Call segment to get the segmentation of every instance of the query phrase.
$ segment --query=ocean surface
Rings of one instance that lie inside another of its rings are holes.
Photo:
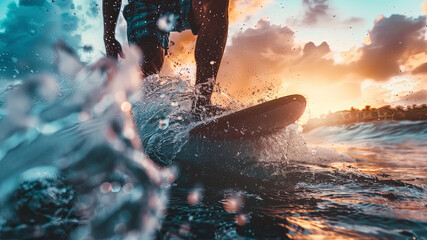
[[[153,76],[141,81],[136,73],[138,58],[128,51],[126,61],[117,65],[104,59],[87,67],[66,49],[57,46],[58,55],[63,61],[58,61],[58,72],[51,75],[38,75],[20,82],[0,86],[0,200],[0,239],[34,238],[39,239],[304,239],[425,239],[427,235],[427,122],[385,122],[359,123],[354,125],[318,128],[304,134],[301,125],[293,124],[273,134],[245,141],[213,142],[206,139],[190,140],[187,132],[197,124],[190,114],[192,87],[188,79]],[[229,105],[228,112],[234,111],[240,107]]]
[[[425,239],[427,235],[427,197],[425,190],[427,179],[427,121],[422,122],[388,122],[360,123],[356,125],[319,128],[299,136],[306,140],[306,148],[296,145],[290,147],[313,152],[316,156],[308,156],[299,152],[281,161],[264,161],[255,164],[258,171],[253,175],[236,171],[233,175],[222,169],[197,179],[198,171],[185,171],[173,186],[162,234],[184,239],[189,235],[196,239],[214,237],[220,239]],[[273,153],[290,151],[285,144],[293,137],[278,132],[276,136],[270,136],[278,141],[277,145],[269,144],[261,147],[280,148],[272,151]],[[189,205],[195,192],[202,195],[203,200],[194,205]],[[266,172],[266,176],[259,178],[259,172]],[[338,153],[352,158],[339,157]],[[230,165],[224,164],[224,168],[230,168]],[[191,230],[182,232],[182,228]]]

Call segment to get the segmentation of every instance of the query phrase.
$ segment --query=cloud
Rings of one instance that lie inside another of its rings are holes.
[[[0,64],[0,77],[7,79],[14,78],[21,78],[28,74],[52,70],[54,58],[53,44],[59,39],[64,39],[68,45],[76,49],[79,44],[81,36],[75,32],[78,28],[79,19],[70,11],[74,8],[73,2],[68,0],[58,0],[50,2],[43,0],[21,0],[17,5],[14,1],[8,5],[7,17],[1,23],[4,31],[0,33],[0,53],[1,57]]]
[[[364,21],[362,18],[356,17],[352,17],[348,19],[343,21],[343,24],[348,25],[354,24],[361,23]]]
[[[328,0],[303,0],[303,4],[305,9],[305,12],[302,21],[302,23],[308,25],[312,25],[316,24],[319,20],[321,18],[323,18],[329,16],[328,11],[329,7]]]
[[[300,49],[294,49],[294,32],[289,28],[276,25],[271,25],[267,20],[261,20],[257,23],[257,27],[248,29],[246,31],[235,34],[231,40],[231,45],[226,48],[219,75],[219,80],[223,86],[227,86],[229,93],[231,89],[235,90],[250,91],[251,87],[258,89],[262,87],[267,88],[273,83],[282,81],[280,75],[285,62],[292,58],[296,58]]]
[[[366,78],[371,78],[380,81],[384,81],[393,76],[400,74],[400,66],[411,56],[419,53],[426,52],[427,46],[427,42],[425,38],[425,31],[426,17],[410,18],[400,15],[393,15],[388,18],[382,18],[376,22],[373,28],[369,33],[370,39],[370,44],[364,46],[359,50],[362,54],[359,60],[354,65],[355,71],[359,73]]]
[[[407,95],[400,98],[394,105],[402,105],[407,106],[405,105],[420,104],[427,104],[427,90],[423,89],[415,92],[412,92]]]
[[[253,15],[257,12],[263,7],[267,6],[269,4],[274,2],[274,0],[231,0],[229,3],[229,15],[230,23],[233,23],[240,20]]]
[[[348,27],[348,25],[360,25],[364,20],[358,17],[351,17],[346,20],[334,13],[338,11],[336,11],[332,8],[331,8],[329,0],[302,0],[303,7],[304,9],[304,13],[296,18],[292,18],[287,20],[288,23],[293,26],[301,26],[310,27],[317,26],[315,27],[323,26],[329,28],[333,24],[336,26]]]
[[[327,83],[336,82],[340,80],[348,74],[354,74],[351,70],[349,64],[337,64],[332,58],[333,54],[328,44],[325,42],[316,47],[312,41],[302,46],[294,43],[295,32],[287,26],[272,25],[267,20],[261,19],[254,28],[235,34],[231,40],[232,44],[227,47],[221,67],[219,81],[228,85],[258,88],[262,85],[266,88],[274,89],[281,88],[283,81],[292,81],[312,79],[316,79],[316,83]],[[243,81],[246,84],[235,84]]]
[[[424,63],[415,68],[412,72],[414,74],[427,74],[427,62],[425,63]]]

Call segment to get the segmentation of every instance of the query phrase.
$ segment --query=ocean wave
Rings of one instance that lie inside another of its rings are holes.
[[[348,142],[369,141],[373,143],[401,143],[408,140],[419,142],[423,142],[427,141],[427,121],[419,121],[415,122],[411,121],[383,121],[379,122],[359,123],[353,125],[322,127],[315,129],[305,134],[310,139],[321,141],[327,135],[330,142]]]

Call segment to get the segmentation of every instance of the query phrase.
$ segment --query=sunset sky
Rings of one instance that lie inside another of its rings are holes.
[[[289,94],[299,93],[307,97],[309,103],[306,117],[314,117],[333,111],[348,109],[352,106],[361,108],[365,105],[380,106],[388,104],[394,105],[422,104],[427,103],[427,45],[426,24],[427,0],[246,0],[230,0],[230,25],[228,42],[218,79],[221,89],[233,99],[247,103],[254,103],[262,99],[266,100]],[[68,29],[54,36],[65,38],[70,37],[69,45],[79,48],[83,61],[92,62],[101,57],[104,51],[102,36],[102,17],[100,13],[101,0],[94,1],[78,0],[71,1],[55,0],[62,12],[69,11],[69,15],[61,15],[61,21],[66,21]],[[52,15],[56,8],[46,9],[45,0],[21,0],[21,4],[17,1],[0,1],[0,19],[4,19],[0,28],[0,53],[5,49],[12,52],[15,48],[20,51],[20,38],[26,38],[30,30],[24,27],[17,29],[11,27],[11,22],[21,21],[25,24],[41,24]],[[175,43],[171,50],[161,74],[184,74],[184,77],[194,77],[194,59],[193,55],[195,39],[190,32],[173,34],[172,39]],[[125,22],[120,18],[117,36],[121,41],[126,41]],[[92,52],[84,52],[81,48],[86,45],[94,47]],[[216,102],[225,102],[222,96],[216,96]],[[28,58],[24,53],[21,58]],[[8,37],[13,33],[15,38]],[[25,43],[29,44],[30,38]]]

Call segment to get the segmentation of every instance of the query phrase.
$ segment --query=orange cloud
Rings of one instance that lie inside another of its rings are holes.
[[[413,71],[414,74],[427,74],[427,62],[425,63],[424,63],[416,67]]]
[[[257,28],[252,28],[234,35],[231,40],[232,44],[226,48],[224,57],[221,66],[218,80],[228,93],[235,95],[246,96],[251,96],[253,91],[262,92],[266,89],[277,88],[271,85],[282,82],[282,73],[285,62],[292,58],[297,58],[300,53],[300,49],[294,49],[294,32],[289,28],[280,26],[272,25],[266,20],[260,20],[257,24]]]
[[[427,73],[427,68],[424,72],[423,69],[421,66],[423,66],[427,65],[427,51],[422,53],[411,55],[405,63],[404,68],[407,71],[412,71],[412,73],[416,74]]]
[[[412,92],[406,95],[407,96],[403,96],[395,103],[397,104],[405,106],[415,104],[426,104],[427,102],[427,90],[425,89],[414,92]]]
[[[341,57],[343,63],[349,63],[354,62],[360,60],[361,56],[362,56],[362,52],[357,48],[356,47],[352,47],[350,50],[344,51],[340,53],[340,57]],[[364,42],[366,45],[370,45],[368,43]]]
[[[382,14],[380,15],[374,20],[374,24],[376,24],[380,21],[386,17]]]
[[[263,7],[275,1],[273,0],[231,0],[229,4],[229,15],[230,23],[233,23],[237,21],[241,20],[246,17],[253,15]]]
[[[218,81],[222,89],[233,98],[248,102],[254,102],[260,99],[268,99],[291,93],[302,93],[317,99],[333,98],[327,89],[340,88],[345,83],[344,78],[348,73],[346,65],[336,65],[332,59],[327,58],[331,51],[327,43],[316,46],[311,42],[302,47],[294,44],[294,32],[286,26],[272,25],[267,20],[260,20],[257,24],[257,28],[249,29],[233,36],[231,45],[227,47],[220,71]],[[345,98],[350,98],[356,95],[341,91],[335,91],[336,97]],[[346,85],[354,89],[352,82]],[[322,96],[325,92],[327,96]]]

